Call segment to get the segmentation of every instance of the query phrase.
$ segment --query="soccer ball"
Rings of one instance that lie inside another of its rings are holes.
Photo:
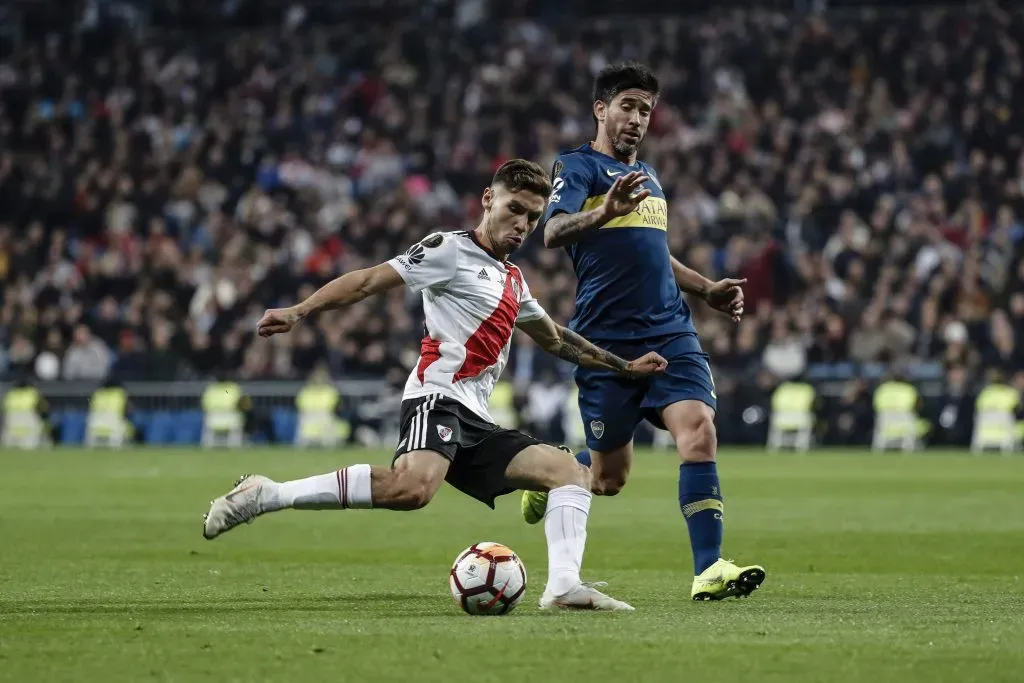
[[[473,615],[502,615],[512,611],[525,595],[527,580],[525,566],[514,552],[502,544],[491,542],[482,542],[469,547],[458,555],[450,571],[449,583],[452,596],[466,613]]]

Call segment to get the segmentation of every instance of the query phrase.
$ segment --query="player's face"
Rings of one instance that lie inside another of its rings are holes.
[[[595,103],[594,112],[603,131],[616,153],[626,156],[635,155],[646,134],[655,102],[653,95],[647,91],[636,89],[628,89],[617,94],[609,104],[599,100]]]
[[[499,254],[506,255],[519,248],[536,226],[545,209],[546,199],[540,195],[527,190],[514,192],[501,185],[487,188],[484,192],[483,199],[485,229],[492,246]]]

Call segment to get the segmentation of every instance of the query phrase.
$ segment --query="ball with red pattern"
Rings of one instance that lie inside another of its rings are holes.
[[[525,566],[514,552],[502,544],[491,542],[481,542],[470,547],[459,554],[450,571],[449,582],[452,595],[466,613],[473,615],[500,615],[509,613],[524,598],[527,582]]]

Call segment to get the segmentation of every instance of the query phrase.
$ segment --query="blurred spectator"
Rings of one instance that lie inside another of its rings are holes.
[[[930,440],[932,444],[954,447],[965,447],[970,444],[975,410],[976,392],[972,391],[970,380],[964,367],[955,365],[948,370],[944,389],[941,395],[929,403],[931,407],[927,409],[927,415],[933,427]]]
[[[764,349],[762,360],[764,367],[774,375],[784,380],[795,378],[805,371],[807,363],[807,356],[805,344],[789,326],[787,319],[779,316],[773,323],[770,340]]]
[[[867,382],[860,379],[854,379],[847,382],[840,396],[826,401],[823,413],[825,434],[823,440],[824,444],[844,446],[867,445],[870,441],[873,427],[874,413],[871,393]]]
[[[75,327],[72,341],[66,353],[63,365],[63,379],[70,380],[100,380],[105,378],[110,364],[110,353],[101,340],[94,337],[87,326],[80,324]]]
[[[34,376],[41,380],[48,381],[59,379],[61,372],[61,357],[64,345],[60,330],[56,329],[50,329],[46,337],[43,348],[35,358],[34,367]]]
[[[732,409],[718,415],[720,428],[728,433],[731,442],[746,444],[764,444],[768,435],[772,399],[772,395],[778,383],[778,379],[766,370],[761,370],[756,377],[756,381],[742,384],[735,388],[735,399],[731,404]]]

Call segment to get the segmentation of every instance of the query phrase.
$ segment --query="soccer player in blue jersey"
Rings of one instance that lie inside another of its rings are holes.
[[[679,504],[688,527],[694,563],[693,600],[713,600],[748,595],[760,586],[766,575],[761,566],[739,566],[721,557],[724,506],[715,461],[717,441],[714,420],[717,399],[710,369],[681,291],[699,297],[738,322],[743,313],[742,279],[709,280],[671,257],[667,242],[669,208],[654,169],[636,159],[659,95],[659,84],[652,71],[639,63],[627,63],[606,67],[595,80],[592,106],[598,129],[594,141],[559,155],[552,172],[553,192],[543,220],[544,242],[548,248],[564,247],[571,258],[578,278],[576,309],[569,328],[621,357],[635,357],[653,349],[669,361],[666,372],[643,380],[627,380],[611,372],[581,368],[575,374],[589,451],[579,452],[576,459],[591,468],[592,490],[597,495],[616,495],[626,483],[633,456],[633,433],[642,418],[671,433],[681,459],[678,484]],[[526,492],[522,500],[525,520],[535,524],[544,516],[546,493]]]

